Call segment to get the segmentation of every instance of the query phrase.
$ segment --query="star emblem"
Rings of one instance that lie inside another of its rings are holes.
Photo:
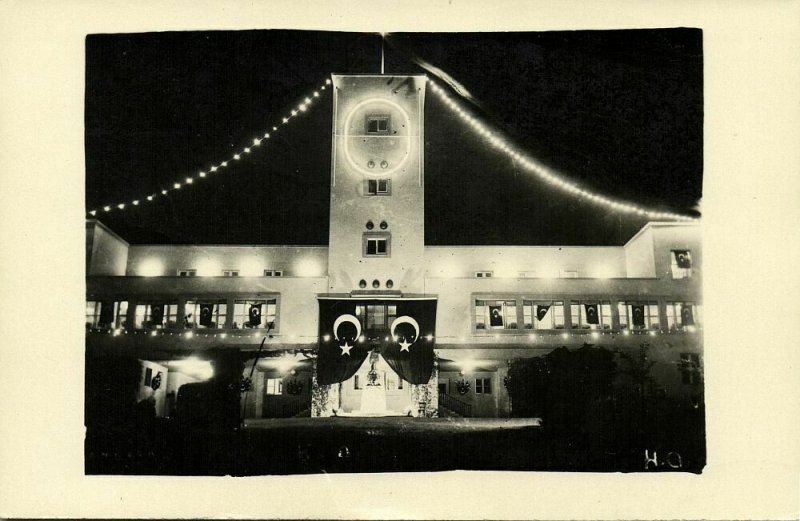
[[[412,345],[412,343],[408,343],[403,337],[403,341],[399,343],[400,347],[400,351],[410,352],[409,349],[410,345]]]
[[[342,351],[341,356],[342,354],[342,356],[346,354],[349,356],[350,354],[350,350],[354,347],[350,345],[349,346],[346,340],[344,346],[339,346]]]

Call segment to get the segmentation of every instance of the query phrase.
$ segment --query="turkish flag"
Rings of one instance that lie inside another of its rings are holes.
[[[107,301],[103,301],[101,304],[101,309],[99,318],[98,325],[103,325],[107,326],[111,324],[114,320],[114,302]]]
[[[584,307],[585,308],[586,320],[588,324],[599,324],[598,305],[596,304],[585,304]]]
[[[537,320],[542,321],[547,314],[551,306],[547,305],[537,305],[537,310],[536,312]]]
[[[681,322],[683,326],[694,325],[692,306],[688,304],[681,304]]]
[[[382,340],[381,353],[388,365],[403,379],[413,384],[427,384],[431,377],[434,361],[434,340],[432,336],[435,330],[436,311],[437,301],[433,299],[424,300],[407,300],[393,301],[392,305],[396,304],[396,317],[388,325],[390,329],[387,336]]]
[[[201,326],[210,327],[213,325],[214,303],[200,303],[200,318],[199,322]]]
[[[353,376],[362,365],[370,350],[370,344],[365,341],[360,341],[363,325],[355,313],[355,306],[364,302],[352,300],[319,299],[319,331],[320,341],[317,359],[317,382],[321,385],[328,385],[345,381]]]
[[[631,307],[632,311],[632,315],[633,325],[638,326],[645,326],[644,311],[644,305],[632,305]]]
[[[496,327],[503,327],[502,305],[489,305],[490,325]]]
[[[158,326],[163,325],[164,312],[165,304],[150,304],[150,316],[152,324]]]
[[[249,309],[248,320],[248,326],[252,328],[258,327],[261,323],[262,319],[262,303],[256,304],[251,304]]]
[[[691,268],[692,263],[691,262],[690,252],[687,250],[675,250],[674,254],[678,268],[686,269]]]

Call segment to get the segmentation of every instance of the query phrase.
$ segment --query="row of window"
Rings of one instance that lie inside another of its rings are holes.
[[[671,250],[670,257],[671,274],[673,279],[684,279],[691,278],[692,274],[692,267],[691,252],[688,250]],[[541,272],[535,271],[518,271],[518,278],[534,278],[546,276],[544,272]],[[562,270],[558,272],[559,278],[578,278],[580,273],[576,270]],[[473,275],[477,278],[491,278],[495,275],[493,271],[475,271]]]
[[[229,318],[229,307],[225,299],[205,299],[185,301],[183,316],[178,316],[179,305],[176,301],[137,302],[130,317],[128,301],[86,301],[86,328],[128,328],[130,319],[134,329],[187,328],[210,329],[225,328],[229,319],[233,329],[274,329],[277,313],[277,299],[257,299],[235,300],[231,309],[232,313]]]
[[[197,276],[197,269],[177,269],[177,275],[181,277],[193,277]],[[279,270],[265,269],[263,272],[263,276],[268,277],[283,277],[283,271]],[[221,270],[221,276],[228,277],[237,277],[241,274],[239,270]]]
[[[565,329],[567,326],[566,317],[568,313],[572,329],[622,329],[661,329],[678,330],[696,326],[700,323],[701,306],[692,302],[666,302],[666,316],[660,317],[658,302],[652,301],[624,301],[618,302],[590,300],[586,301],[573,301],[566,305],[564,300],[522,300],[510,299],[497,300],[475,299],[474,304],[474,329],[479,330],[516,330],[520,329],[541,330]]]

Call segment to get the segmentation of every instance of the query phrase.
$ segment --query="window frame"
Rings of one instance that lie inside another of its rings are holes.
[[[232,313],[230,319],[232,329],[239,330],[266,330],[271,315],[273,325],[270,332],[276,334],[279,330],[280,308],[280,299],[279,295],[270,295],[268,296],[238,297],[233,300],[233,305],[232,310],[228,313]],[[244,325],[249,319],[249,306],[256,303],[260,303],[267,308],[262,310],[262,321],[258,328],[246,327]],[[274,305],[274,313],[270,315],[269,308],[270,305]]]
[[[197,269],[191,268],[182,268],[177,270],[177,276],[182,277],[196,277],[197,275]]]
[[[369,258],[391,258],[391,232],[365,232],[362,236],[362,257]],[[385,241],[385,253],[372,253],[368,253],[370,241],[376,241],[376,252],[378,252],[377,241]]]
[[[240,275],[240,270],[236,269],[226,269],[222,270],[222,276],[225,277],[239,277]]]
[[[628,300],[624,299],[617,301],[617,309],[619,328],[620,330],[639,331],[658,331],[662,329],[662,323],[659,302],[656,300]],[[634,327],[632,319],[632,305],[645,305],[645,325]],[[657,322],[654,328],[652,318],[654,315]],[[652,313],[654,307],[655,309],[655,314]]]
[[[183,327],[181,322],[178,321],[178,304],[176,300],[170,299],[159,300],[151,299],[147,301],[137,301],[134,310],[134,329],[179,329]],[[164,304],[165,308],[163,316],[163,322],[159,325],[148,324],[152,317],[151,308],[154,303]],[[173,317],[173,322],[171,326],[169,317]],[[139,311],[144,306],[144,313]]]
[[[555,298],[550,299],[542,298],[531,298],[523,297],[522,301],[523,329],[531,331],[561,331],[567,329],[566,317],[567,309],[567,300]],[[539,321],[536,314],[535,309],[537,305],[548,305],[549,309],[545,315],[545,320]],[[548,327],[543,327],[537,326],[543,322],[549,322]],[[530,327],[528,327],[527,317],[530,317]],[[560,314],[560,323],[556,319]],[[528,314],[526,307],[531,310]]]
[[[365,194],[369,196],[390,196],[392,191],[391,188],[391,178],[385,177],[380,178],[370,179],[365,180]],[[380,190],[380,183],[385,183],[385,190]],[[374,182],[375,190],[373,191],[371,186]]]
[[[493,271],[475,271],[474,274],[475,278],[494,278],[493,275]]]
[[[475,377],[475,394],[488,395],[492,394],[492,377]]]
[[[263,276],[266,277],[283,277],[283,270],[267,269],[266,268],[263,272]]]
[[[193,318],[188,327],[194,329],[223,329],[227,326],[228,311],[227,300],[222,298],[194,298],[187,300],[184,304],[184,320],[191,313]],[[217,324],[216,327],[211,327],[200,325],[198,317],[199,315],[200,305],[203,303],[210,303],[215,305],[215,311],[211,319]]]
[[[283,395],[283,378],[265,378],[264,387],[265,395],[270,396],[279,396]],[[273,391],[271,392],[269,391],[272,386]]]
[[[388,113],[377,113],[373,114],[367,114],[365,117],[365,135],[389,135],[391,131],[391,115]],[[376,122],[377,126],[375,131],[370,131],[370,124],[372,121]],[[380,122],[385,122],[385,129],[380,129]]]
[[[691,249],[685,248],[687,249],[670,249],[669,255],[670,257],[670,272],[673,280],[691,279],[693,275],[694,262],[692,256]],[[690,267],[688,268],[682,268],[678,267],[677,261],[675,253],[681,251],[686,251],[689,259]]]
[[[492,333],[506,332],[511,333],[516,333],[520,331],[519,310],[518,299],[514,297],[480,296],[473,295],[471,300],[472,304],[472,325],[473,332]],[[491,326],[490,307],[501,305],[501,315],[503,322],[503,326]],[[513,322],[508,321],[513,317]]]
[[[667,328],[670,331],[686,331],[690,329],[702,326],[702,306],[694,301],[666,301],[665,305]],[[680,309],[682,305],[687,305],[691,306],[693,320],[694,324],[688,325],[683,325]]]
[[[614,329],[613,312],[612,300],[587,299],[585,300],[574,300],[570,301],[570,310],[571,328],[575,329],[591,331],[602,331]],[[585,305],[598,305],[599,324],[584,324],[585,316]],[[578,316],[576,321],[575,312],[575,307],[578,307]]]
[[[112,322],[105,327],[113,329],[127,327],[127,315],[129,307],[129,300],[120,300],[112,299],[104,301],[113,303]],[[92,321],[86,320],[86,328],[96,329],[100,328],[99,320],[100,318],[103,299],[86,299],[86,317],[89,318],[89,304],[93,303]]]

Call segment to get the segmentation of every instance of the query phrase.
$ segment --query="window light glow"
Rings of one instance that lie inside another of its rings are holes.
[[[164,267],[163,263],[160,259],[154,258],[148,258],[143,261],[140,266],[138,270],[138,275],[146,277],[160,276],[164,274]]]

